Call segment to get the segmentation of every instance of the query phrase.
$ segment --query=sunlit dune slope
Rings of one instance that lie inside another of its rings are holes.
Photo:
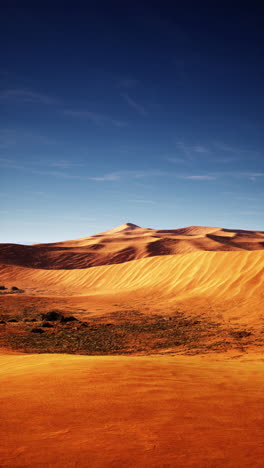
[[[175,255],[203,251],[217,252],[222,251],[247,251],[264,249],[264,232],[258,231],[251,231],[222,229],[214,227],[205,227],[193,226],[177,229],[165,230],[142,228],[131,223],[127,223],[118,227],[99,234],[77,240],[28,246],[13,244],[0,244],[0,263],[4,264],[15,265],[44,269],[83,269],[96,266],[117,264],[149,257]]]
[[[247,302],[251,299],[261,304],[264,296],[263,286],[264,278],[264,251],[258,251],[246,252],[242,250],[237,252],[196,252],[191,255],[163,256],[142,259],[115,265],[111,265],[75,270],[50,270],[27,268],[1,264],[0,273],[2,283],[11,286],[14,282],[23,288],[28,288],[34,293],[49,295],[97,295],[126,293],[132,296],[135,292],[155,298],[159,301],[164,297],[178,300],[198,296],[221,300],[240,298]]]

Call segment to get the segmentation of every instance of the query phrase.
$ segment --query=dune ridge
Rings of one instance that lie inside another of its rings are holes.
[[[263,296],[264,264],[264,251],[240,252],[197,252],[190,255],[165,256],[151,257],[115,265],[108,265],[86,269],[66,270],[52,270],[25,268],[20,266],[0,265],[1,280],[8,285],[13,284],[14,280],[23,288],[30,288],[33,292],[42,289],[44,284],[48,294],[85,295],[110,294],[135,291],[141,289],[158,297],[171,295],[179,299],[198,295],[218,298],[242,296],[246,298],[253,297],[257,295]]]
[[[125,224],[99,234],[75,240],[55,243],[29,245],[7,244],[0,244],[0,263],[42,269],[84,269],[97,266],[117,264],[149,257],[185,254],[202,251],[216,252],[221,251],[252,251],[264,249],[264,231],[253,231],[222,229],[215,227],[191,226],[185,228],[162,230],[158,229],[142,228],[131,223]]]

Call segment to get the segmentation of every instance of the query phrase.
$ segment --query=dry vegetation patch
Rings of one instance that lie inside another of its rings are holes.
[[[169,316],[157,315],[146,315],[136,310],[130,310],[111,313],[99,318],[95,317],[85,321],[79,320],[75,316],[66,315],[62,310],[55,310],[39,314],[31,309],[29,313],[23,312],[10,317],[10,315],[0,314],[0,334],[2,346],[26,352],[43,353],[67,353],[92,355],[123,354],[148,354],[153,353],[176,352],[186,354],[195,354],[213,352],[223,352],[233,348],[245,351],[253,343],[259,345],[253,332],[248,330],[228,329],[221,324],[202,315],[195,318],[177,310]]]

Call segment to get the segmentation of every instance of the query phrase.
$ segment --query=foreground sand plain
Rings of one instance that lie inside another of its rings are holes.
[[[264,406],[264,359],[257,355],[234,357],[229,356],[207,357],[165,356],[131,357],[117,356],[97,357],[58,355],[1,355],[0,375],[2,394],[1,442],[0,463],[2,468],[51,467],[201,467],[219,467],[235,468],[263,466]]]

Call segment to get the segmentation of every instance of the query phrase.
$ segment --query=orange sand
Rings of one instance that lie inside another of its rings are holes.
[[[263,359],[255,356],[233,360],[215,361],[206,358],[168,357],[89,357],[58,355],[0,356],[0,376],[2,393],[0,466],[4,468],[66,467],[169,467],[228,468],[263,467],[264,443],[264,386]]]

